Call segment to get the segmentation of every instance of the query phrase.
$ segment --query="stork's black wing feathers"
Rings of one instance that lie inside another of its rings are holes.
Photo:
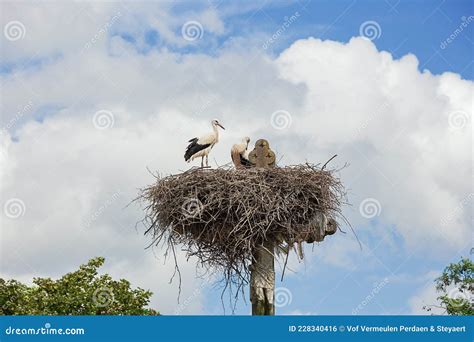
[[[185,161],[186,161],[190,160],[193,155],[202,150],[205,149],[211,145],[212,144],[203,144],[203,145],[196,143],[198,142],[198,138],[194,138],[187,141],[190,143],[187,147],[184,156]]]
[[[250,168],[252,165],[250,161],[242,156],[241,154],[240,157],[240,161],[241,165],[247,168]]]

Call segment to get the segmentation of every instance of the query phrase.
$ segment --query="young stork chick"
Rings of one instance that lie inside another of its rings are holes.
[[[247,167],[247,168],[251,166],[251,164],[248,158],[249,153],[248,149],[249,141],[250,143],[250,138],[248,137],[244,137],[241,142],[242,143],[235,144],[232,146],[231,153],[231,157],[234,164],[236,168],[243,167]]]
[[[201,167],[204,167],[204,156],[206,159],[206,167],[208,167],[208,157],[209,153],[217,142],[219,141],[219,134],[218,127],[225,129],[219,122],[219,121],[215,119],[210,122],[213,128],[213,132],[207,134],[198,138],[196,137],[189,140],[189,144],[186,149],[184,157],[185,161],[188,163],[196,158],[201,157]]]

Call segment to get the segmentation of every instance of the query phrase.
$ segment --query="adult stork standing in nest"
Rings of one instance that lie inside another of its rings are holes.
[[[196,137],[189,140],[189,144],[186,149],[184,157],[185,161],[188,163],[196,158],[201,157],[201,167],[204,167],[204,156],[206,159],[206,167],[208,167],[208,157],[209,153],[217,142],[219,141],[219,136],[218,127],[225,129],[219,122],[219,121],[215,119],[210,122],[213,128],[213,132],[207,134],[198,138]]]
[[[243,167],[247,167],[245,168],[251,167],[252,164],[250,163],[248,154],[249,156],[248,146],[250,141],[250,137],[244,137],[240,143],[236,144],[233,145],[231,151],[231,157],[234,164],[236,168]]]

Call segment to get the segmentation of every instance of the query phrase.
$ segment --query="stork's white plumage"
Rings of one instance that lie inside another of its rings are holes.
[[[238,167],[242,166],[247,167],[251,165],[248,158],[249,153],[248,149],[249,141],[250,143],[250,138],[248,137],[244,137],[241,142],[242,143],[235,144],[232,146],[231,153],[231,157],[235,166]]]
[[[186,162],[190,162],[196,158],[201,157],[201,167],[204,167],[204,157],[206,157],[206,166],[208,166],[208,157],[209,153],[217,142],[219,141],[219,136],[218,127],[225,129],[219,122],[218,120],[212,120],[211,123],[214,131],[198,138],[197,137],[189,140],[189,144],[186,149],[184,157]]]

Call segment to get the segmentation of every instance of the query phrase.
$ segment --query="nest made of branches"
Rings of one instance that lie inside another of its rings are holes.
[[[227,167],[222,167],[215,169],[194,169],[178,174],[162,177],[156,175],[156,183],[142,190],[139,199],[143,201],[146,215],[144,222],[147,228],[145,233],[152,236],[153,244],[163,243],[175,253],[175,246],[179,244],[188,256],[196,256],[202,265],[215,270],[223,271],[228,281],[233,281],[241,286],[249,281],[249,266],[252,261],[255,248],[261,246],[264,241],[272,243],[280,250],[289,252],[294,243],[322,241],[325,235],[333,234],[338,226],[338,218],[342,218],[341,207],[345,202],[345,192],[339,178],[335,176],[336,170],[326,170],[316,165],[306,164],[293,166],[269,168],[236,169]]]

